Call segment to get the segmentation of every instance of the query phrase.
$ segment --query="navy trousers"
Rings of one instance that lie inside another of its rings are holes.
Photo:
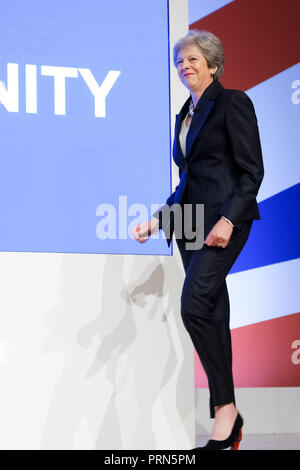
[[[247,220],[238,228],[234,228],[230,241],[226,248],[210,247],[204,244],[202,248],[197,250],[186,250],[185,239],[176,239],[186,274],[181,295],[181,314],[184,325],[190,336],[207,376],[210,393],[210,417],[214,418],[214,406],[235,402],[234,385],[232,371],[232,355],[230,325],[230,308],[226,281],[226,277],[244,246],[248,238],[253,220]],[[204,233],[205,237],[208,231]]]

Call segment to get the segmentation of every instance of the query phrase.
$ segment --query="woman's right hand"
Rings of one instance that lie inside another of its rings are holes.
[[[146,222],[141,224],[139,224],[132,230],[132,234],[135,240],[136,240],[140,243],[143,243],[147,241],[152,234],[156,234],[158,232],[159,228],[159,222],[157,218],[153,217],[153,218]]]

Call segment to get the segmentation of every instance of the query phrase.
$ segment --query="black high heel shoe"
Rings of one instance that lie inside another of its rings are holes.
[[[227,439],[223,440],[209,440],[205,446],[197,448],[197,450],[223,450],[229,448],[232,450],[238,450],[239,445],[242,438],[242,432],[243,420],[239,413],[238,414],[234,423],[232,431],[230,435]]]

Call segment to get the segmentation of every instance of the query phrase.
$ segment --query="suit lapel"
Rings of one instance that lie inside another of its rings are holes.
[[[219,81],[215,80],[208,86],[202,95],[196,107],[193,118],[191,122],[189,130],[187,134],[186,147],[186,157],[183,155],[179,139],[179,135],[181,128],[182,122],[188,112],[191,95],[186,101],[180,111],[176,116],[173,150],[173,157],[175,162],[182,170],[186,172],[189,155],[196,138],[207,119],[215,103],[216,98],[223,87]]]
[[[201,103],[199,103],[199,108],[197,105],[197,111],[195,111],[193,118],[190,125],[186,140],[186,159],[189,156],[191,149],[196,138],[207,119],[215,103],[215,100],[209,100],[204,97],[201,97]]]

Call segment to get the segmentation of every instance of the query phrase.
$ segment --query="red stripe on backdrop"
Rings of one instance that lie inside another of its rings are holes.
[[[236,387],[296,387],[300,386],[300,313],[296,313],[278,318],[253,324],[232,330],[233,368],[234,382]],[[195,353],[195,388],[207,388],[207,379],[197,355]]]
[[[212,32],[222,40],[225,56],[225,67],[221,80],[223,87],[246,90],[273,76],[297,63],[300,58],[300,0],[236,0],[204,18],[190,25],[190,29],[204,29]]]

